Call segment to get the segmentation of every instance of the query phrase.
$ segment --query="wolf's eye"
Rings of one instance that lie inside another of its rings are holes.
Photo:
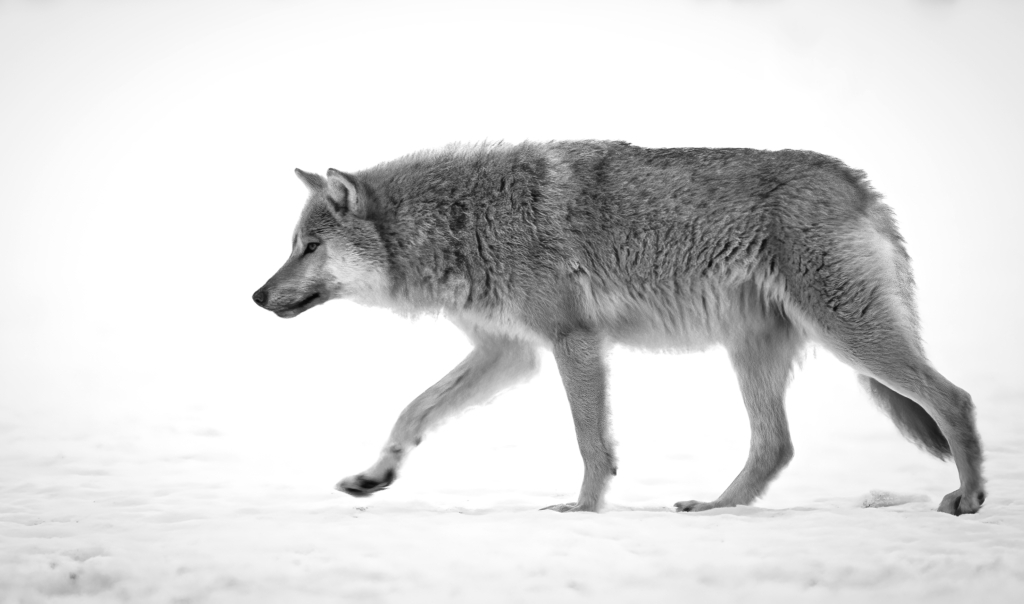
[[[319,245],[319,243],[317,242],[309,242],[306,247],[304,253],[305,254],[309,254],[315,251]]]

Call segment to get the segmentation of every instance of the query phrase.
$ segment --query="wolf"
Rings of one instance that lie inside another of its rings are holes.
[[[283,317],[294,317],[333,298],[386,307],[404,315],[443,314],[467,334],[474,347],[465,359],[402,410],[376,462],[368,470],[341,480],[335,488],[354,496],[367,496],[392,484],[409,453],[444,419],[530,377],[537,369],[539,348],[551,349],[565,388],[584,465],[582,486],[576,501],[543,508],[558,511],[598,511],[617,466],[610,429],[605,351],[616,344],[643,349],[688,351],[724,345],[738,378],[751,430],[748,460],[732,482],[715,501],[679,501],[674,509],[689,512],[753,503],[794,456],[783,399],[797,357],[810,341],[824,347],[854,369],[872,397],[906,437],[934,456],[955,461],[961,485],[943,498],[937,510],[955,515],[977,512],[985,500],[981,445],[971,396],[941,375],[926,359],[921,340],[909,257],[892,213],[862,174],[834,158],[809,151],[695,148],[651,149],[606,140],[538,143],[458,145],[414,154],[352,174],[331,169],[323,176],[295,169],[309,194],[294,232],[288,261],[252,296],[256,304]]]

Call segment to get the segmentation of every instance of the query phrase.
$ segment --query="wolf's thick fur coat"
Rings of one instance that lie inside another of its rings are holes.
[[[857,371],[873,397],[906,436],[937,457],[955,459],[961,485],[942,500],[939,510],[955,514],[976,512],[984,501],[981,454],[971,397],[928,365],[921,345],[909,259],[889,208],[882,204],[861,173],[832,158],[812,152],[735,149],[644,149],[620,142],[584,141],[463,146],[418,153],[350,175],[330,169],[325,177],[296,170],[311,192],[294,235],[292,257],[254,296],[257,303],[283,316],[293,316],[329,299],[343,296],[408,314],[441,312],[464,330],[476,346],[466,359],[403,410],[377,462],[367,471],[340,481],[339,490],[364,496],[390,485],[407,454],[444,418],[532,375],[538,345],[553,350],[570,404],[586,472],[577,502],[552,506],[556,511],[597,510],[617,465],[609,429],[604,350],[615,342],[641,348],[689,350],[724,344],[737,373],[752,429],[749,459],[732,484],[713,502],[677,502],[680,512],[750,504],[794,455],[783,403],[794,360],[807,341],[817,341]]]

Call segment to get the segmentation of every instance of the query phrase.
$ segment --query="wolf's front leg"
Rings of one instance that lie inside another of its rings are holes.
[[[343,479],[335,486],[338,490],[354,496],[367,496],[388,486],[395,480],[399,468],[410,451],[420,443],[425,433],[448,417],[472,405],[487,402],[503,389],[531,376],[537,369],[537,357],[532,347],[522,341],[472,333],[472,337],[476,346],[464,360],[443,378],[420,395],[402,411],[377,462],[366,471]]]
[[[609,433],[608,410],[606,395],[606,373],[603,342],[599,334],[587,331],[577,331],[564,336],[554,343],[554,353],[570,405],[580,450],[584,463],[584,479],[577,502],[551,506],[544,508],[562,512],[569,511],[597,511],[603,503],[603,497],[610,477],[616,473],[616,462],[613,442]]]

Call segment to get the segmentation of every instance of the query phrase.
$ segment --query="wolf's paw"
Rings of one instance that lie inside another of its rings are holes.
[[[961,496],[961,489],[957,489],[943,497],[939,507],[938,511],[958,516],[962,514],[972,514],[977,512],[985,501],[985,493],[979,490],[968,497]]]
[[[388,487],[395,479],[396,475],[394,469],[388,469],[382,478],[376,478],[363,473],[345,478],[338,483],[335,488],[340,491],[355,497],[365,497],[382,490]]]
[[[560,512],[597,512],[597,505],[591,505],[579,504],[575,502],[570,503],[562,504],[557,504],[541,508],[541,510],[550,510]]]
[[[686,501],[681,501],[674,504],[677,512],[698,512],[713,509],[720,506],[715,505],[713,502],[703,502],[691,500]]]

